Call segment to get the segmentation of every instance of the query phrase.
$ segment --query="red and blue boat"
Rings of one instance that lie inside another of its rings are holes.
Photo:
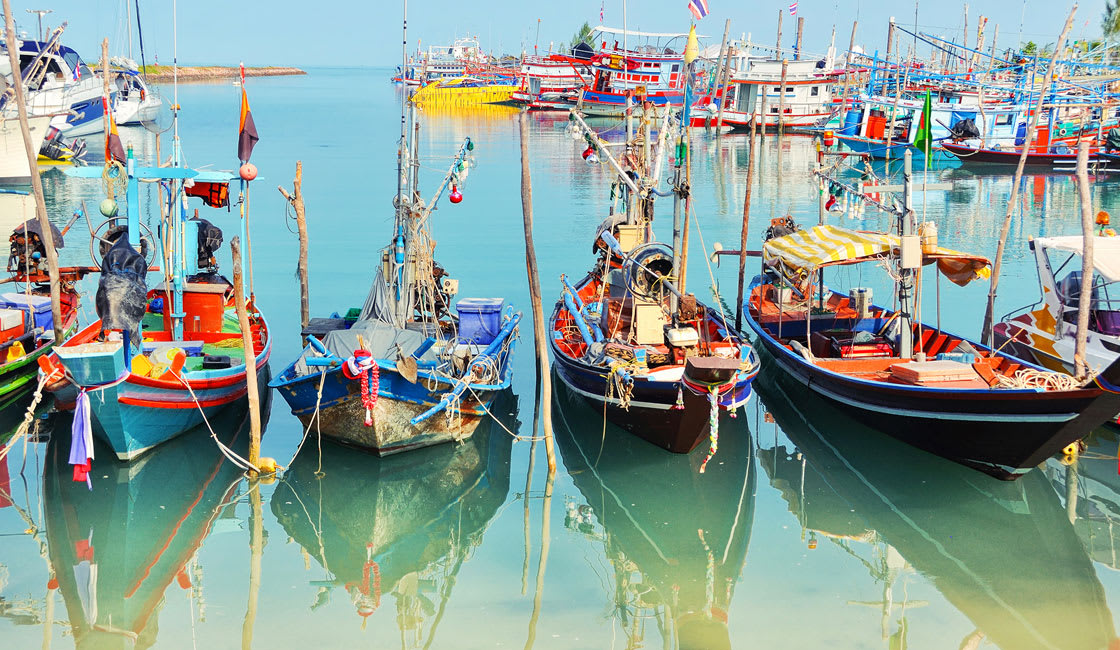
[[[582,89],[581,111],[588,116],[621,116],[626,114],[628,104],[633,112],[640,112],[640,98],[658,107],[666,106],[681,107],[685,104],[685,89],[688,73],[682,53],[673,51],[667,44],[673,40],[687,38],[688,33],[676,34],[647,33],[600,27],[595,31],[604,37],[601,48],[590,60],[593,76],[592,82]],[[628,49],[617,40],[623,34],[628,38],[652,40],[656,45],[644,45],[638,49]],[[607,37],[614,37],[613,44],[608,44]]]

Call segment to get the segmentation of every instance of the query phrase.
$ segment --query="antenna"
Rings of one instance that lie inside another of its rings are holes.
[[[53,12],[51,9],[26,9],[27,13],[32,14],[38,14],[38,27],[37,38],[40,40],[46,40],[42,25],[42,17]]]

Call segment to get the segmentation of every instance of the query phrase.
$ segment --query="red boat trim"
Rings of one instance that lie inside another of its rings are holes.
[[[123,404],[151,408],[176,409],[193,409],[200,406],[204,408],[227,404],[240,398],[247,394],[247,389],[241,389],[229,395],[209,400],[187,401],[158,400],[130,397],[122,395],[118,396],[118,401]]]

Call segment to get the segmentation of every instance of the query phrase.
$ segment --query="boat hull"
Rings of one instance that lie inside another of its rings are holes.
[[[1003,479],[1014,479],[1033,468],[1114,416],[1120,408],[1120,396],[1097,389],[1085,389],[1047,393],[1030,390],[998,390],[934,389],[855,379],[823,369],[779,344],[745,310],[748,323],[760,340],[770,362],[767,371],[783,373],[833,403],[861,422],[913,446]]]
[[[945,142],[941,146],[947,151],[958,158],[964,164],[1017,165],[1021,156],[1021,152],[1013,150],[1006,150],[979,149]],[[1056,153],[1028,153],[1025,165],[1037,167],[1049,167],[1060,170],[1074,171],[1077,158],[1077,153],[1060,154]],[[1090,151],[1089,165],[1100,168],[1117,166],[1116,161],[1110,159],[1106,156],[1098,156],[1096,149]]]
[[[316,373],[294,377],[294,363],[278,376],[271,386],[277,389],[303,424],[308,436],[320,435],[325,439],[385,456],[401,452],[469,438],[486,415],[490,404],[500,391],[477,391],[464,398],[452,416],[438,414],[414,426],[410,420],[436,405],[451,388],[450,383],[438,382],[431,391],[423,380],[413,384],[396,372],[381,368],[379,372],[377,399],[371,414],[372,426],[366,426],[365,409],[362,403],[359,381],[346,378],[339,367],[325,369],[322,374]],[[318,397],[322,381],[322,398]]]

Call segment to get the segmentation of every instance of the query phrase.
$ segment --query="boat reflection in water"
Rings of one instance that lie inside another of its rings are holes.
[[[481,542],[484,532],[509,492],[512,437],[491,419],[486,419],[472,437],[460,443],[413,450],[408,453],[381,458],[336,445],[322,445],[321,475],[317,453],[310,445],[293,464],[271,500],[273,513],[288,535],[323,567],[325,578],[310,583],[319,589],[310,608],[314,610],[329,602],[336,589],[353,603],[362,627],[390,594],[394,599],[403,647],[421,647],[432,642],[461,566]],[[492,412],[508,413],[501,397]]]
[[[203,427],[166,443],[158,451],[126,464],[116,460],[110,449],[97,441],[91,489],[83,482],[73,482],[69,454],[69,418],[63,418],[52,440],[44,466],[44,502],[50,563],[55,577],[48,586],[61,592],[77,648],[145,648],[155,644],[159,626],[158,617],[168,588],[190,590],[193,601],[201,598],[201,568],[193,559],[219,517],[234,514],[232,505],[244,485],[242,471],[225,457]],[[226,410],[210,422],[225,444],[243,456],[247,454],[249,427],[247,407]],[[262,394],[263,427],[270,409],[267,388]]]
[[[740,420],[722,418],[718,452],[701,475],[698,470],[707,453],[707,444],[688,454],[672,454],[607,423],[561,384],[554,382],[558,389],[553,412],[557,442],[564,464],[586,503],[567,502],[566,528],[602,542],[613,570],[615,589],[608,596],[611,610],[628,637],[627,648],[662,646],[684,649],[731,648],[727,615],[735,586],[745,562],[753,518],[755,472],[750,433]],[[661,635],[661,643],[644,638],[655,631]],[[653,621],[657,630],[646,628]]]
[[[1038,648],[1095,649],[1108,647],[1117,638],[1101,582],[1057,495],[1042,472],[1030,472],[1015,483],[1002,482],[918,450],[857,423],[809,391],[766,372],[769,355],[764,355],[764,368],[756,385],[761,400],[796,449],[774,443],[759,452],[759,462],[804,528],[810,548],[823,541],[839,544],[856,556],[872,554],[873,560],[865,561],[883,590],[883,633],[886,639],[892,616],[898,616],[890,647],[905,647],[908,629],[913,630],[914,604],[893,601],[891,583],[905,571],[916,570],[977,628],[958,644],[963,648],[976,648],[983,640],[1003,649]],[[945,645],[956,647],[958,642],[947,639]]]

